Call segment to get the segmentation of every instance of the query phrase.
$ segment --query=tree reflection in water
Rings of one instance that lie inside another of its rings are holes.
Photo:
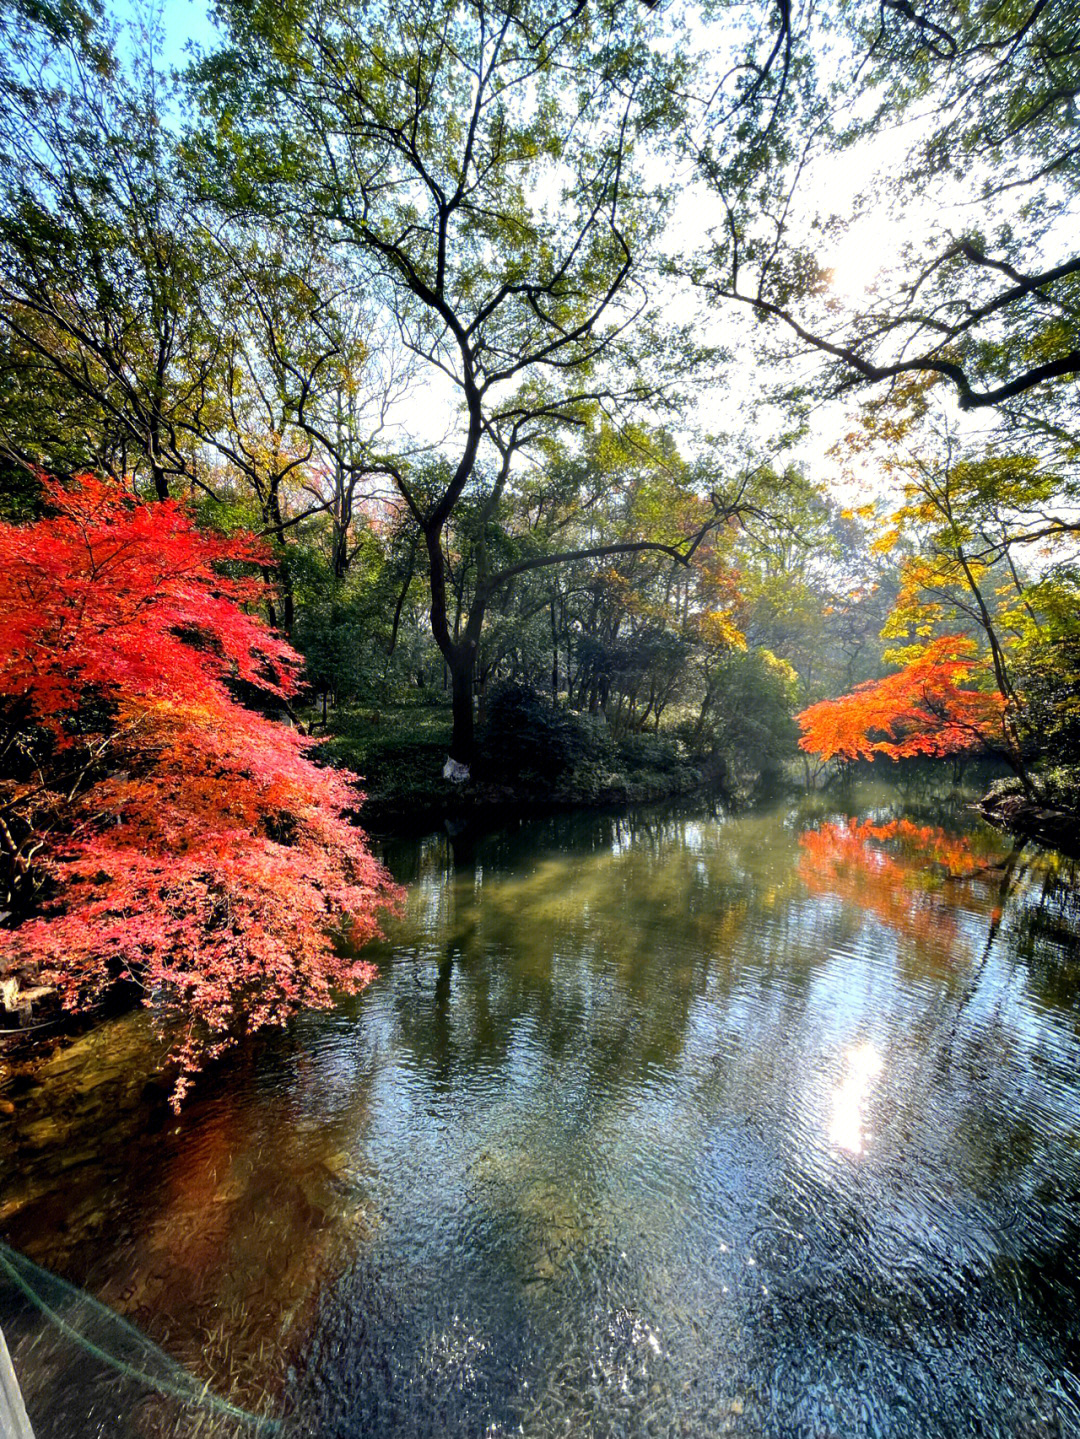
[[[312,1016],[209,1079],[175,1126],[150,1134],[145,1084],[154,1059],[134,1019],[65,1052],[2,1123],[12,1164],[0,1177],[5,1234],[43,1263],[91,1285],[206,1373],[232,1365],[245,1395],[277,1382],[297,1398],[305,1436],[524,1433],[641,1436],[654,1432],[858,1433],[869,1404],[884,1433],[946,1436],[959,1421],[994,1435],[1064,1433],[1080,1411],[1051,1387],[1072,1373],[1072,1314],[1080,1294],[1080,1219],[1067,1196],[1080,1191],[1077,908],[1064,865],[979,827],[958,834],[922,808],[876,791],[856,817],[795,806],[729,819],[699,812],[563,817],[385,847],[395,878],[409,885],[409,907],[375,954],[381,977],[334,1016]],[[221,1328],[219,1359],[199,1348],[214,1322]]]

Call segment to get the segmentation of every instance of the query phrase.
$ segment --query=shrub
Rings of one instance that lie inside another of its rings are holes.
[[[603,725],[559,707],[527,686],[515,682],[498,686],[491,698],[480,746],[484,766],[493,778],[509,782],[553,782],[581,764],[598,761],[610,752],[610,740]]]
[[[620,740],[618,747],[618,759],[621,766],[630,771],[649,771],[662,774],[674,773],[682,761],[677,743],[670,737],[653,733],[633,733]]]

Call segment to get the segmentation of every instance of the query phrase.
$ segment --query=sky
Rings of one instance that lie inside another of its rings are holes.
[[[165,31],[163,57],[170,64],[183,64],[189,44],[193,43],[203,49],[209,49],[219,33],[210,18],[205,0],[164,0],[161,10],[162,23]],[[130,0],[125,0],[114,7],[119,16],[126,10],[134,12],[138,7]]]

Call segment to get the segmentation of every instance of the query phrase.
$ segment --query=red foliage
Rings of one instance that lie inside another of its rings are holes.
[[[920,755],[938,757],[961,753],[1001,739],[1004,704],[1001,694],[960,687],[976,663],[974,642],[964,636],[946,636],[929,645],[924,654],[892,676],[862,684],[846,695],[814,704],[795,716],[803,732],[799,747],[826,760],[836,757],[849,760],[883,754],[895,759]]]
[[[233,673],[276,693],[292,691],[299,656],[240,606],[262,597],[258,580],[227,577],[217,566],[266,560],[262,547],[249,535],[225,538],[200,531],[179,501],[146,505],[92,476],[80,476],[77,489],[67,490],[51,479],[42,483],[54,516],[27,527],[0,525],[0,593],[4,607],[5,648],[0,657],[0,694],[12,700],[24,699],[33,714],[63,734],[63,718],[78,709],[87,691],[197,702],[216,686],[220,697],[227,697],[221,681]]]
[[[179,502],[140,505],[113,485],[84,475],[73,490],[45,481],[53,517],[25,527],[0,526],[0,602],[7,642],[0,658],[0,714],[7,720],[8,751],[20,757],[0,783],[0,829],[17,902],[39,891],[47,897],[15,927],[0,931],[0,973],[21,968],[56,986],[71,1009],[89,1005],[120,977],[137,981],[161,1018],[183,1017],[186,1030],[173,1049],[180,1063],[177,1100],[196,1066],[245,1031],[283,1022],[301,1006],[328,1007],[335,991],[355,992],[372,978],[373,966],[343,954],[376,934],[376,909],[397,902],[398,892],[345,815],[360,802],[349,773],[318,767],[308,756],[314,742],[236,703],[228,685],[237,676],[280,698],[294,692],[300,657],[241,606],[261,593],[260,583],[221,572],[267,558],[252,536],[225,538],[201,532]]]

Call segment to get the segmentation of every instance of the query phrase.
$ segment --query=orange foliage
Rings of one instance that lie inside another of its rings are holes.
[[[974,641],[962,636],[946,636],[929,644],[923,654],[895,674],[863,684],[846,695],[811,705],[795,717],[803,731],[799,747],[825,760],[869,758],[881,753],[895,759],[920,755],[945,756],[983,747],[1001,736],[1004,701],[999,693],[960,687],[976,664]]]
[[[954,926],[953,906],[943,904],[928,881],[948,877],[953,879],[971,876],[978,869],[969,840],[930,826],[918,826],[905,819],[878,825],[853,819],[827,823],[800,835],[799,877],[811,893],[842,898],[923,945],[940,944]]]

